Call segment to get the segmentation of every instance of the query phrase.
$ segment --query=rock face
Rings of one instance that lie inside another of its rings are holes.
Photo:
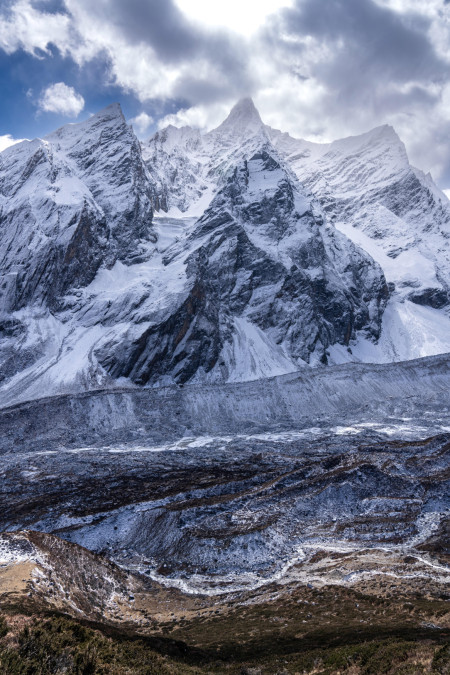
[[[170,125],[164,129],[156,133],[151,142],[143,146],[143,152],[148,168],[151,173],[155,183],[155,191],[154,198],[156,210],[167,212],[172,204],[176,204],[182,213],[186,211],[191,202],[200,199],[204,190],[207,186],[205,182],[199,180],[199,176],[202,170],[202,163],[194,158],[196,153],[201,147],[202,141],[199,131],[189,127],[179,128]]]
[[[96,372],[96,366],[74,355],[80,334],[77,317],[61,314],[67,295],[87,286],[93,281],[99,269],[110,269],[118,260],[128,266],[148,256],[156,239],[152,223],[154,186],[143,161],[139,142],[127,124],[118,105],[112,105],[83,123],[64,127],[44,139],[25,142],[3,152],[0,157],[0,380],[6,383],[16,374],[21,382],[20,389],[25,389],[64,356],[67,337],[72,336],[71,345],[66,344],[68,363],[72,362],[72,375],[87,371]],[[55,390],[55,380],[51,377],[45,384],[36,384],[37,390]],[[60,373],[66,378],[70,368],[63,364]]]
[[[271,141],[292,168],[301,182],[313,192],[336,227],[370,252],[382,263],[389,280],[394,283],[399,294],[419,304],[439,308],[447,306],[450,302],[450,202],[433,182],[432,177],[410,166],[404,145],[391,126],[385,125],[365,134],[322,145],[294,139],[287,134],[268,129]]]
[[[125,121],[118,105],[113,105],[81,124],[64,127],[42,140],[24,142],[0,155],[0,217],[1,229],[0,262],[2,274],[1,310],[10,312],[32,304],[43,303],[53,309],[57,307],[58,301],[69,289],[89,285],[101,265],[112,266],[117,259],[130,263],[136,258],[142,241],[156,239],[152,229],[152,184],[142,159],[139,143]]]
[[[203,377],[214,380],[244,379],[295,370],[301,364],[313,359],[326,361],[326,347],[336,342],[348,345],[356,330],[365,329],[369,337],[377,338],[380,330],[381,316],[388,294],[384,278],[378,266],[326,223],[317,204],[312,201],[294,178],[271,153],[267,144],[259,151],[240,161],[181,247],[175,244],[166,252],[163,262],[167,268],[184,264],[186,277],[185,287],[177,306],[171,306],[169,315],[148,315],[152,325],[140,335],[114,349],[108,344],[97,356],[102,365],[115,377],[125,376],[140,384],[153,383],[170,373],[177,383]],[[265,364],[261,363],[261,353],[265,354]]]
[[[177,129],[171,125],[155,134],[150,140],[142,145],[143,156],[156,185],[157,202],[161,210],[177,216],[189,214],[200,217],[208,206],[217,190],[222,187],[233,172],[236,165],[244,157],[248,158],[263,146],[270,145],[272,153],[278,154],[272,145],[266,128],[251,99],[243,99],[237,103],[227,118],[219,127],[203,135],[197,130],[187,127]]]
[[[300,367],[353,360],[393,360],[447,351],[450,332],[443,330],[439,340],[427,324],[434,341],[432,348],[387,327],[396,324],[385,309],[388,298],[385,259],[397,264],[402,255],[425,255],[415,234],[393,261],[394,251],[364,253],[354,231],[372,242],[371,219],[362,220],[362,209],[381,200],[415,227],[429,228],[438,243],[443,241],[439,228],[448,208],[431,182],[410,167],[401,145],[385,140],[391,130],[375,130],[364,140],[345,141],[331,150],[292,139],[266,127],[250,99],[242,100],[218,128],[204,135],[193,129],[168,127],[141,146],[115,104],[81,124],[66,126],[45,138],[11,147],[0,155],[1,363],[0,405],[52,393],[77,391],[129,382],[156,385],[175,383],[239,381],[293,372]],[[427,315],[446,303],[446,286],[435,281],[408,286],[401,299]],[[423,196],[425,182],[433,196],[428,209]],[[408,187],[415,176],[423,191]],[[392,241],[402,242],[393,225]],[[389,347],[380,357],[387,334]]]

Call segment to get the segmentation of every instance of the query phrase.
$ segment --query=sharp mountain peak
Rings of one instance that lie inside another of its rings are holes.
[[[259,113],[251,98],[241,98],[234,106],[227,117],[212,133],[220,133],[238,130],[244,132],[259,130],[264,130],[264,125]]]

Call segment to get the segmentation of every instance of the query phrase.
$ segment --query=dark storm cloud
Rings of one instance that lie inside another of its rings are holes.
[[[247,68],[247,47],[239,36],[220,30],[206,29],[190,21],[178,8],[172,0],[129,0],[125,3],[121,0],[109,0],[106,4],[102,2],[93,3],[92,12],[104,17],[107,6],[108,21],[115,24],[127,41],[133,44],[142,43],[151,46],[160,61],[167,64],[176,66],[204,58],[215,67],[219,77],[213,82],[196,75],[194,67],[191,75],[180,83],[175,95],[197,103],[205,103],[252,91],[252,78]]]
[[[426,34],[428,23],[424,17],[411,13],[398,13],[377,4],[372,0],[298,0],[295,7],[284,12],[270,39],[286,53],[293,54],[298,47],[288,38],[311,36],[330,49],[332,56],[324,61],[319,61],[315,66],[312,75],[323,83],[329,91],[339,92],[342,98],[352,101],[375,87],[379,98],[381,86],[387,85],[385,93],[381,92],[382,97],[388,104],[390,84],[399,85],[412,82],[427,85],[433,82],[442,82],[448,75],[448,65],[437,56]],[[424,99],[424,92],[417,86],[415,90],[418,99]],[[407,93],[405,102],[411,103],[411,92]]]
[[[33,0],[32,6],[36,8],[47,13],[66,13],[66,9],[65,7],[64,0]]]
[[[281,12],[267,25],[264,38],[268,50],[279,65],[280,73],[284,63],[310,81],[303,90],[306,107],[311,96],[315,116],[325,130],[323,135],[334,138],[347,134],[359,133],[386,122],[393,124],[407,144],[412,161],[426,170],[430,169],[443,187],[450,185],[450,124],[443,106],[443,98],[450,79],[450,65],[443,52],[447,22],[450,0],[442,1],[441,7],[431,11],[398,6],[396,10],[376,0],[295,0],[294,6]],[[318,132],[310,120],[303,117],[307,135]],[[442,42],[438,46],[431,38],[432,34]],[[302,96],[300,92],[298,106],[301,115]]]
[[[189,23],[181,12],[171,0],[129,0],[125,3],[121,0],[111,0],[107,3],[108,19],[118,25],[126,38],[133,42],[142,42],[150,44],[161,59],[167,63],[172,62],[176,63],[195,57],[202,48],[205,38],[199,28]],[[93,3],[93,10],[103,16],[104,12],[103,3]]]

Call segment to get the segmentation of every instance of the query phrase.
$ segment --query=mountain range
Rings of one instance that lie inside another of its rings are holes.
[[[141,144],[116,103],[81,123],[68,125],[42,139],[22,142],[0,153],[0,404],[5,405],[50,394],[118,386],[237,382],[352,361],[384,363],[450,352],[450,203],[431,178],[409,164],[404,145],[390,126],[382,126],[362,135],[324,144],[300,140],[264,125],[251,99],[242,99],[219,127],[203,135],[198,129],[166,127]]]

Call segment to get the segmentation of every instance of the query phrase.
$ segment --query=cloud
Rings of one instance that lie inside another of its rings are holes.
[[[38,103],[39,109],[45,112],[57,113],[69,117],[77,117],[84,108],[85,102],[83,97],[75,91],[73,87],[68,86],[62,82],[58,82],[47,87],[42,93]]]
[[[172,0],[130,0],[126,4],[119,0],[65,0],[65,12],[45,12],[45,3],[36,4],[33,0],[11,0],[8,9],[0,9],[0,47],[10,54],[20,48],[40,58],[56,47],[63,56],[69,56],[81,67],[100,57],[109,61],[110,83],[120,86],[127,92],[132,92],[142,101],[167,98],[183,99],[193,104],[205,101],[233,99],[248,92],[255,80],[249,64],[249,43],[242,37],[228,31],[200,26],[182,13]]]
[[[138,132],[138,133],[142,135],[146,133],[154,121],[154,118],[145,112],[142,112],[137,116],[129,121]]]
[[[11,135],[7,134],[8,135],[4,135],[0,136],[0,152],[13,145],[17,143],[21,142],[26,139],[14,139]]]
[[[177,127],[188,126],[194,127],[206,131],[219,125],[229,113],[229,105],[226,103],[220,103],[192,106],[188,108],[182,108],[175,113],[166,115],[158,120],[158,128],[161,129],[169,125],[172,125]]]
[[[391,96],[392,87],[415,84],[425,86],[448,74],[448,65],[436,53],[433,45],[427,34],[431,23],[427,15],[414,12],[401,13],[379,5],[372,0],[300,0],[294,9],[285,11],[282,16],[281,25],[276,26],[276,49],[281,57],[292,61],[293,56],[300,55],[306,67],[306,73],[322,82],[330,93],[337,93],[342,101],[351,102],[376,91],[377,100],[385,104]]]
[[[57,44],[63,55],[69,53],[65,46],[70,44],[69,36],[71,28],[71,20],[69,16],[63,13],[51,13],[41,9],[36,8],[30,0],[18,0],[6,4],[0,15],[0,46],[7,54],[11,54],[19,49],[23,49],[27,52],[41,58],[43,54],[50,54],[49,47],[50,43]]]
[[[249,65],[248,45],[243,38],[220,29],[208,29],[198,25],[183,14],[172,0],[132,0],[125,4],[120,0],[98,0],[95,4],[88,0],[65,0],[67,5],[85,41],[85,49],[103,50],[110,60],[113,81],[136,94],[141,101],[159,98],[183,99],[193,104],[235,98],[252,86],[252,74]],[[105,14],[107,10],[108,20],[105,26]]]
[[[282,112],[283,123],[292,133],[315,140],[327,140],[363,132],[382,123],[391,123],[405,142],[413,163],[443,179],[450,167],[450,107],[445,101],[450,75],[450,10],[439,0],[422,3],[413,0],[297,0],[293,8],[280,13],[265,30],[262,42],[271,53],[272,69],[264,78],[275,83],[272,87],[261,88],[256,97],[263,116],[277,127],[277,110]]]

